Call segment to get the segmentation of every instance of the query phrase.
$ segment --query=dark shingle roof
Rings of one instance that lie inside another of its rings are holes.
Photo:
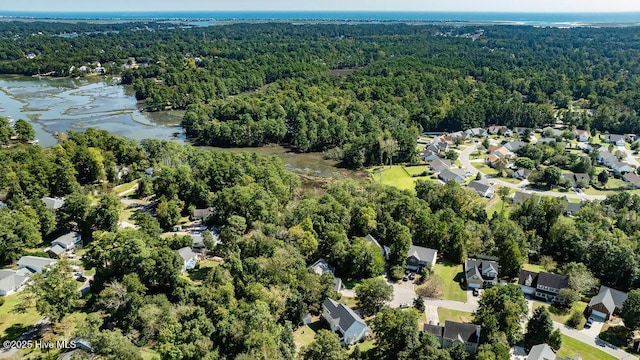
[[[424,324],[423,331],[426,332],[430,333],[438,337],[442,337],[443,333],[444,327],[438,325]]]
[[[437,250],[432,249],[418,246],[411,245],[408,252],[407,257],[414,256],[417,260],[431,263],[431,262],[435,263],[435,260],[437,256]]]
[[[461,323],[450,321],[446,321],[444,328],[443,338],[452,340],[459,339],[464,342],[473,343],[479,343],[479,332],[480,326],[473,324]]]
[[[342,329],[343,332],[348,330],[355,322],[359,322],[366,325],[364,321],[360,317],[360,316],[347,306],[328,298],[322,303],[327,310],[332,319],[338,322],[338,326]]]
[[[569,284],[569,280],[568,276],[549,273],[544,272],[540,272],[538,275],[537,284],[553,288],[560,289],[567,287]]]
[[[481,181],[474,180],[468,184],[468,187],[473,189],[480,193],[485,193],[490,189],[492,188],[492,185],[481,180]]]
[[[540,344],[532,347],[527,357],[527,360],[555,360],[555,354],[551,348],[546,344]]]

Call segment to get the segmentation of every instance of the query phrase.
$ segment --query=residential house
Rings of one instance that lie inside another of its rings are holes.
[[[626,141],[625,137],[624,135],[614,134],[607,134],[605,138],[605,142],[613,144],[617,146],[624,146]]]
[[[589,141],[590,135],[588,131],[586,130],[575,129],[574,132],[573,132],[576,138],[579,142],[584,143]]]
[[[371,234],[367,234],[364,239],[378,248],[380,249],[382,256],[386,259],[384,260],[388,260],[390,251],[390,248],[386,246],[382,246]]]
[[[551,127],[546,127],[542,129],[541,132],[545,137],[557,137],[562,135],[562,130]]]
[[[467,288],[471,289],[486,288],[498,284],[498,273],[499,267],[496,261],[477,259],[467,259],[464,265],[464,269]]]
[[[524,294],[531,295],[548,302],[555,302],[561,289],[567,288],[569,284],[569,280],[568,276],[543,272],[537,273],[525,270],[521,270],[518,283]]]
[[[406,262],[408,270],[414,271],[418,273],[421,272],[423,268],[428,267],[429,269],[433,269],[436,263],[437,257],[437,250],[432,249],[418,246],[411,245],[408,251]]]
[[[474,137],[486,137],[488,134],[486,130],[482,128],[473,128],[465,131],[465,133],[467,136]]]
[[[538,139],[534,142],[537,144],[550,144],[557,143],[557,139],[555,138],[546,137]]]
[[[527,143],[524,142],[519,140],[515,140],[517,141],[512,141],[505,144],[504,145],[505,148],[510,152],[515,152],[522,148],[522,147],[526,146]]]
[[[515,127],[514,129],[515,133],[519,135],[523,135],[524,133],[528,131],[531,133],[535,132],[534,131],[534,129],[525,127]]]
[[[512,153],[505,145],[493,151],[492,154],[496,155],[499,158],[504,158],[508,157],[512,155]],[[517,148],[517,144],[515,144],[514,143],[513,148]],[[510,144],[512,143],[508,143],[506,144]]]
[[[446,169],[450,169],[452,165],[452,164],[450,160],[442,159],[437,158],[439,159],[434,160],[429,163],[429,168],[433,171],[438,172],[442,171]]]
[[[584,187],[588,186],[590,182],[590,178],[588,174],[584,173],[570,173],[568,174],[563,174],[563,176],[565,180],[570,187]]]
[[[443,153],[449,150],[449,144],[445,141],[435,141],[428,145],[426,149],[436,153]]]
[[[577,149],[581,150],[587,153],[591,153],[593,151],[593,147],[590,144],[586,143],[579,143],[576,145]]]
[[[488,129],[488,133],[494,135],[499,134],[497,135],[511,136],[512,134],[511,130],[508,127],[504,126],[497,126],[493,125],[495,126],[490,126]]]
[[[46,249],[50,256],[55,257],[60,257],[76,248],[77,247],[82,245],[82,238],[80,234],[76,232],[71,232],[66,234],[59,237],[52,242],[50,247]]]
[[[616,160],[610,163],[609,167],[617,174],[622,175],[626,173],[633,172],[635,172],[635,168],[629,164],[627,163]]]
[[[527,199],[532,197],[533,195],[530,193],[528,193],[517,191],[515,193],[510,196],[510,198],[513,204],[519,205],[523,203]]]
[[[630,143],[631,143],[635,142],[638,138],[639,137],[635,134],[625,134],[625,140]]]
[[[427,148],[421,151],[420,156],[423,161],[431,162],[432,161],[440,158],[439,153],[433,151]]]
[[[33,256],[22,256],[18,261],[19,269],[26,269],[33,273],[41,273],[44,269],[57,263],[57,261],[53,259]]]
[[[465,132],[461,131],[456,131],[458,132],[450,133],[449,136],[455,140],[457,138],[467,139],[469,136]]]
[[[338,292],[343,291],[343,284],[340,278],[333,276],[335,269],[334,267],[330,265],[325,259],[320,259],[308,267],[312,271],[321,276],[326,273],[330,273],[334,278],[334,289]]]
[[[344,304],[339,303],[329,298],[323,302],[323,309],[322,316],[328,323],[332,331],[338,332],[344,344],[351,345],[367,337],[370,331],[362,318],[350,308]]]
[[[480,196],[488,198],[493,198],[494,194],[495,196],[495,191],[492,185],[483,180],[479,180],[481,181],[473,181],[468,184],[468,187],[475,190]]]
[[[183,262],[182,267],[182,272],[190,270],[194,268],[198,260],[199,254],[194,252],[191,247],[183,247],[177,251],[181,258]]]
[[[12,294],[21,290],[22,288],[27,282],[29,278],[25,272],[21,272],[13,270],[5,269],[0,269],[0,296],[7,296]]]
[[[438,178],[444,182],[454,181],[458,183],[464,183],[466,180],[467,176],[466,171],[459,169],[444,169],[438,174]]]
[[[206,221],[213,213],[212,209],[210,208],[203,208],[201,209],[194,209],[191,215],[193,220],[197,220]]]
[[[556,359],[555,353],[551,347],[546,344],[539,344],[532,347],[527,357],[527,360],[552,360]]]
[[[639,176],[632,172],[628,172],[623,175],[623,179],[628,182],[632,184],[634,186],[638,188],[640,188],[640,176]]]
[[[617,157],[609,152],[606,148],[602,147],[598,148],[598,153],[596,158],[597,162],[606,166],[610,166],[613,162],[618,161]]]
[[[604,286],[601,286],[598,294],[592,298],[588,306],[589,311],[592,316],[604,319],[605,320],[609,320],[612,315],[620,313],[622,309],[624,301],[627,299],[627,293]]]
[[[528,179],[528,177],[531,173],[531,170],[529,169],[524,168],[520,168],[514,172],[513,177],[517,179],[524,180]]]
[[[456,343],[462,343],[467,351],[468,352],[474,354],[476,353],[479,345],[481,328],[479,325],[464,323],[460,323],[446,320],[444,326],[427,324],[424,325],[423,330],[436,336],[443,348],[447,348]]]
[[[497,154],[492,153],[490,154],[489,154],[485,160],[485,163],[491,167],[493,167],[501,158],[496,155]]]
[[[444,142],[448,144],[452,144],[455,142],[455,138],[452,136],[448,135],[444,135],[438,138],[439,143],[440,142]]]
[[[569,216],[571,216],[575,214],[583,207],[585,203],[583,202],[576,202],[578,203],[572,202],[566,202],[565,207],[564,213]]]
[[[57,210],[61,208],[64,205],[65,199],[64,197],[58,197],[54,198],[50,197],[44,197],[41,199],[45,204],[45,206],[49,209],[53,210]]]

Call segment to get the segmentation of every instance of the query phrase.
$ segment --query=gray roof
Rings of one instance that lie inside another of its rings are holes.
[[[467,281],[472,280],[472,282],[482,283],[483,279],[482,272],[492,268],[495,270],[496,274],[499,272],[499,265],[494,261],[482,260],[468,259],[465,263],[465,274]],[[473,279],[473,275],[477,277],[476,279]]]
[[[624,135],[614,134],[609,134],[606,136],[606,140],[609,142],[617,142],[621,140],[624,141],[626,139]]]
[[[60,208],[64,205],[65,200],[66,199],[62,198],[43,197],[41,200],[45,203],[45,206],[49,209],[51,209],[56,210]]]
[[[466,179],[466,172],[460,169],[444,169],[438,175],[441,180],[445,182],[452,181],[457,181],[456,178]]]
[[[77,244],[81,242],[81,236],[79,233],[75,232],[70,232],[55,239],[52,243],[58,243],[62,245],[66,248],[75,244]]]
[[[457,339],[462,341],[466,343],[479,343],[479,334],[480,326],[475,324],[461,323],[450,321],[445,321],[444,331],[443,334],[443,338],[453,340]]]
[[[193,218],[200,219],[204,219],[206,220],[211,214],[212,216],[212,212],[210,208],[206,208],[204,209],[194,209],[192,215]]]
[[[193,252],[192,248],[188,247],[184,247],[176,251],[178,252],[178,253],[184,261],[188,261],[191,259],[196,257],[198,255],[197,254]]]
[[[58,244],[55,245],[49,248],[49,251],[59,256],[65,252],[65,248]]]
[[[544,272],[537,273],[525,270],[521,270],[519,275],[519,279],[518,284],[526,286],[525,282],[530,276],[532,280],[531,287],[537,287],[537,285],[547,286],[551,288],[560,289],[566,288],[569,284],[569,280],[568,276]]]
[[[383,248],[380,244],[371,234],[367,234],[365,237],[366,240],[370,243],[381,249],[383,249]]]
[[[24,256],[19,259],[18,264],[20,267],[27,268],[31,268],[35,270],[35,268],[43,268],[49,265],[55,264],[57,261],[53,259],[41,257],[31,256]]]
[[[309,269],[313,270],[316,274],[321,275],[325,273],[333,273],[334,271],[334,267],[330,265],[329,265],[327,261],[323,259],[320,259],[310,266],[309,265]]]
[[[568,213],[574,214],[576,213],[583,207],[584,203],[580,202],[576,203],[572,202],[568,202],[565,208]]]
[[[452,165],[451,161],[450,160],[440,159],[435,159],[429,163],[429,168],[435,171],[442,171],[446,169],[449,169]]]
[[[530,198],[533,196],[532,194],[518,191],[516,191],[513,196],[512,199],[512,201],[516,204],[522,204],[525,200]]]
[[[492,185],[488,183],[485,181],[473,181],[468,184],[468,187],[474,189],[479,193],[486,193],[488,190],[493,189]]]
[[[540,344],[532,347],[527,357],[527,360],[555,360],[555,354],[551,348],[546,344]]]
[[[633,184],[637,186],[640,186],[640,176],[637,175],[631,172],[624,174],[623,177],[624,180]]]
[[[411,245],[409,249],[407,257],[414,257],[420,261],[428,262],[431,263],[435,263],[437,254],[437,250],[432,249],[418,246]]]
[[[601,286],[598,294],[592,298],[589,304],[589,307],[593,306],[597,304],[602,303],[609,312],[609,313],[613,313],[616,308],[621,309],[624,302],[627,298],[627,293],[604,286]]]
[[[347,331],[356,321],[366,326],[366,324],[358,314],[357,314],[350,308],[344,304],[339,303],[329,298],[323,302],[323,306],[327,309],[329,315],[338,325],[343,332]]]
[[[518,140],[514,141],[512,141],[505,144],[504,143],[504,147],[513,152],[518,151],[518,150],[526,145],[526,143],[522,141]]]
[[[15,289],[19,287],[24,284],[28,277],[13,270],[2,269],[4,270],[0,270],[0,289],[4,290],[5,293]]]

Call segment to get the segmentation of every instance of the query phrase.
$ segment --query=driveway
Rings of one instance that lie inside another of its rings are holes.
[[[475,176],[479,171],[483,176],[483,178],[488,179],[495,185],[498,185],[514,189],[518,191],[522,191],[522,186],[529,184],[522,182],[516,185],[497,178],[490,177],[476,169],[472,164],[470,160],[470,155],[477,150],[478,144],[473,144],[460,152],[458,159],[467,172]],[[591,200],[602,200],[606,199],[606,195],[588,195],[583,193],[579,194],[563,193],[547,191],[530,190],[529,192],[542,196],[561,197],[566,197],[570,199]]]
[[[466,291],[467,295],[467,303],[473,305],[477,307],[478,305],[478,301],[484,290],[483,289],[479,289],[479,296],[473,296],[472,290],[468,290]]]
[[[638,161],[633,153],[633,151],[623,146],[619,147],[617,147],[617,150],[619,150],[626,154],[626,158],[622,160],[625,161],[631,165],[635,167],[640,167],[640,162]]]
[[[425,312],[427,323],[428,324],[438,324],[441,322],[440,321],[436,306],[429,305],[425,305]]]
[[[593,322],[591,327],[587,329],[587,327],[580,331],[580,332],[590,337],[594,338],[598,337],[601,331],[604,324],[605,323],[601,320],[596,318],[593,318]]]
[[[412,306],[413,302],[417,295],[414,289],[414,285],[412,281],[405,281],[407,282],[395,283],[391,283],[393,287],[393,299],[389,302],[389,306],[393,308],[398,307],[403,303]]]

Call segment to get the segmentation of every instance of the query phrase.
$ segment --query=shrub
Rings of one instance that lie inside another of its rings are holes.
[[[443,290],[444,284],[443,280],[437,275],[431,275],[424,281],[423,285],[419,286],[416,290],[417,294],[423,297],[432,298],[441,298],[443,294]]]
[[[583,319],[583,315],[578,311],[577,310],[573,310],[570,316],[566,322],[566,325],[573,328],[577,328],[579,326]]]

